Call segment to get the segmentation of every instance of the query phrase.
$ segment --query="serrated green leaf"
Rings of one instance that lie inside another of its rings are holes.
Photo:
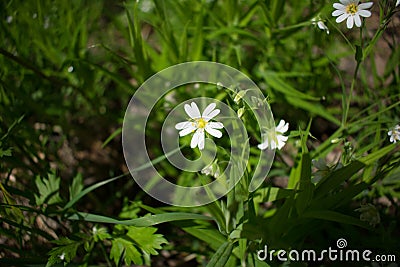
[[[65,237],[63,237],[58,240],[54,240],[53,243],[57,244],[58,246],[52,249],[49,253],[50,257],[49,256],[48,261],[46,267],[48,266],[52,266],[57,263],[64,262],[62,261],[68,262],[66,263],[71,262],[73,258],[75,258],[78,247],[83,244],[82,243],[81,241],[75,241]]]
[[[111,237],[110,233],[109,235],[106,228],[102,227],[99,228],[95,227],[94,227],[92,231],[93,231],[93,238],[95,242],[102,241],[106,239],[112,238]]]
[[[48,204],[53,204],[60,203],[62,200],[59,194],[60,178],[55,176],[55,174],[52,173],[48,175],[48,179],[44,178],[43,180],[40,176],[36,176],[36,178],[35,183],[39,192],[39,195],[35,195],[36,206],[37,205],[41,205],[45,203]]]
[[[73,178],[72,184],[69,189],[69,199],[71,200],[75,198],[83,189],[83,180],[82,175],[83,174],[79,173]]]
[[[160,234],[154,234],[157,230],[157,228],[151,227],[140,227],[130,226],[128,231],[127,236],[136,242],[136,243],[142,250],[151,255],[158,255],[158,253],[155,249],[160,249],[163,247],[160,245],[168,243],[166,239]]]
[[[4,157],[5,156],[12,156],[12,148],[8,148],[5,150],[4,151],[1,147],[0,149],[0,158]]]
[[[130,266],[132,262],[138,265],[142,265],[143,261],[140,253],[133,243],[123,238],[119,237],[112,240],[112,245],[110,253],[110,259],[115,261],[116,266],[120,266],[120,259],[123,259],[126,265]]]

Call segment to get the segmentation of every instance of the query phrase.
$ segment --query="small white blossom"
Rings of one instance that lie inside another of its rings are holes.
[[[62,261],[65,259],[65,253],[62,253],[62,254],[58,256]]]
[[[209,104],[201,115],[198,106],[193,102],[190,104],[185,104],[184,108],[186,112],[190,118],[188,121],[178,123],[174,126],[178,130],[180,130],[179,135],[182,137],[194,132],[192,137],[190,146],[195,149],[196,145],[200,150],[204,149],[205,139],[205,132],[213,136],[218,138],[222,137],[222,132],[218,130],[224,127],[221,122],[210,122],[211,118],[212,119],[220,113],[220,109],[215,109],[216,105],[215,103]]]
[[[340,23],[347,19],[347,28],[352,29],[354,24],[358,27],[361,27],[362,23],[360,16],[363,17],[371,17],[371,12],[365,9],[370,8],[373,4],[373,2],[368,2],[359,4],[360,0],[339,0],[341,3],[333,3],[333,7],[338,10],[333,11],[332,16],[337,17],[335,22]]]
[[[320,29],[324,31],[328,34],[330,33],[329,29],[322,20],[318,17],[311,19],[312,24],[317,26]]]
[[[6,21],[9,25],[13,20],[13,16],[7,16]]]
[[[218,178],[220,175],[220,169],[216,161],[214,161],[214,162],[201,170],[201,173],[205,175],[212,176],[215,178]]]
[[[395,127],[388,132],[388,134],[390,137],[390,142],[395,143],[398,141],[400,141],[400,125],[396,125]]]
[[[288,138],[288,137],[283,135],[284,133],[288,131],[289,125],[289,123],[285,123],[285,121],[281,119],[277,127],[276,125],[275,131],[272,129],[264,133],[264,142],[258,145],[259,149],[263,150],[268,148],[272,150],[277,148],[280,150],[285,144]]]
[[[396,7],[399,6],[400,2],[400,0],[397,0],[395,7],[396,5]]]

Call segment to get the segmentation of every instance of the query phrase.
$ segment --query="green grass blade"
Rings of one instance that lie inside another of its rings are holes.
[[[105,223],[127,225],[136,226],[140,227],[144,227],[156,225],[161,223],[178,221],[185,220],[214,220],[211,217],[193,213],[174,212],[152,215],[133,219],[129,220],[119,220],[105,216],[87,213],[81,212],[76,213],[78,214],[74,214],[68,217],[69,220],[81,220],[90,222],[101,223]]]
[[[302,214],[302,217],[305,218],[319,219],[323,220],[336,222],[358,226],[366,229],[370,229],[370,227],[364,222],[357,218],[342,214],[337,212],[326,210],[321,210],[319,211],[308,211]]]

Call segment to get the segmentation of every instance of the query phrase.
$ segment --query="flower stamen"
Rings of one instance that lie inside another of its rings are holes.
[[[353,3],[352,3],[346,6],[346,13],[353,15],[355,15],[358,11],[358,5],[357,5]]]
[[[202,118],[198,119],[197,120],[197,128],[203,128],[201,129],[205,128],[206,124],[207,126],[207,121],[206,121]]]

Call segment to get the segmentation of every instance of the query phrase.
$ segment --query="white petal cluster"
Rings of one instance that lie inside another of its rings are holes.
[[[371,17],[371,12],[367,9],[372,8],[373,2],[359,3],[359,0],[339,0],[341,3],[334,3],[333,6],[336,10],[332,12],[332,16],[337,17],[336,20],[337,23],[340,23],[347,19],[346,24],[349,29],[353,28],[354,23],[357,27],[361,27],[362,24],[361,17]]]
[[[287,123],[283,120],[280,120],[279,124],[275,128],[275,132],[273,129],[263,134],[264,136],[264,142],[258,145],[259,149],[263,150],[268,148],[272,150],[277,148],[280,150],[285,144],[288,138],[288,137],[283,135],[284,133],[288,131],[289,125],[289,123]]]
[[[390,142],[395,143],[398,141],[400,141],[400,125],[396,125],[394,128],[389,131],[388,130],[388,134],[390,138]]]
[[[312,24],[317,26],[320,29],[324,31],[328,34],[330,33],[329,29],[326,25],[323,20],[322,20],[318,17],[314,18],[311,21]]]
[[[189,134],[194,133],[192,137],[190,146],[193,148],[197,147],[201,150],[205,149],[204,148],[205,142],[205,132],[217,138],[222,137],[222,132],[218,129],[221,129],[225,126],[220,122],[211,122],[210,120],[217,116],[220,112],[219,108],[215,110],[216,104],[214,103],[209,104],[201,114],[199,109],[196,103],[192,102],[191,104],[185,104],[184,108],[186,113],[191,118],[187,121],[182,122],[175,124],[175,129],[180,130],[179,134],[181,137]]]

